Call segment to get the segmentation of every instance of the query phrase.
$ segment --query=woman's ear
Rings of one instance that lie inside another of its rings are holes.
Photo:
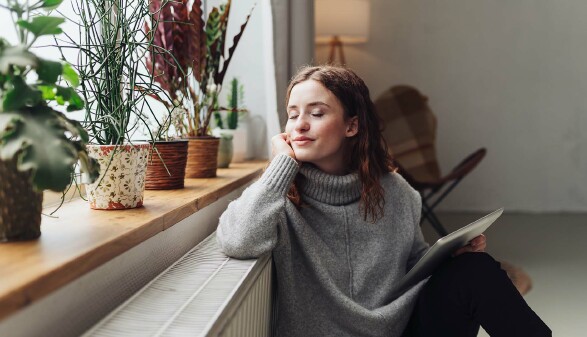
[[[355,117],[350,118],[347,123],[346,133],[346,137],[351,137],[355,136],[358,132],[358,116],[353,116]]]

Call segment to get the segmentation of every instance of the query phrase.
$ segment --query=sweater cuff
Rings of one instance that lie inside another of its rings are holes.
[[[284,154],[279,154],[271,162],[259,180],[259,181],[282,195],[286,195],[295,177],[299,170],[299,166],[296,160],[289,156]]]

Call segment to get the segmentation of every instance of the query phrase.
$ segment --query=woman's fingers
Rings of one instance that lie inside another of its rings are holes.
[[[286,133],[281,133],[272,137],[271,141],[272,145],[272,156],[274,157],[280,154],[285,154],[290,156],[295,159],[295,153],[290,145],[288,137]]]
[[[483,234],[481,235],[476,237],[470,241],[468,242],[470,243],[465,246],[460,248],[453,253],[453,256],[457,256],[464,253],[469,252],[484,252],[486,248],[486,238]]]
[[[486,239],[485,235],[481,234],[470,241],[470,244],[469,244],[473,250],[472,251],[482,252],[485,251],[486,247]]]

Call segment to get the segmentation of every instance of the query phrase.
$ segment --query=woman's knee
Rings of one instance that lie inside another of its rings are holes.
[[[452,258],[440,267],[434,274],[431,280],[438,279],[437,282],[444,283],[449,283],[456,287],[471,286],[478,286],[490,282],[496,278],[507,276],[500,267],[500,263],[494,260],[489,254],[476,252],[477,253],[465,253]]]

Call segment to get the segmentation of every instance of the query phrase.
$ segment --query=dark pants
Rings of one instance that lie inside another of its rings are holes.
[[[419,337],[476,337],[481,325],[491,337],[517,336],[516,337],[552,336],[551,331],[527,304],[498,263],[489,255],[485,253],[465,253],[451,259],[442,265],[431,277],[419,296],[418,302],[404,336]]]

